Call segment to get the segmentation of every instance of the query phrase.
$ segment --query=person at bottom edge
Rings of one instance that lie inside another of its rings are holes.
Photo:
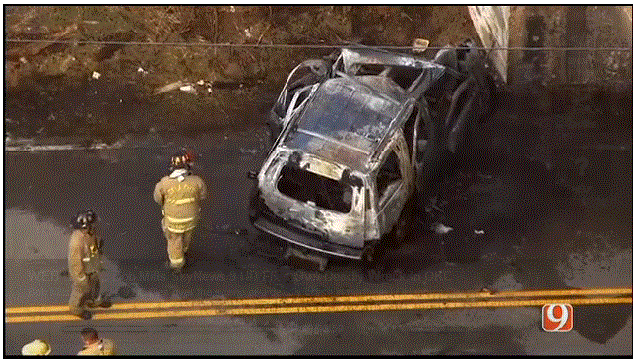
[[[23,346],[22,351],[22,355],[27,356],[40,356],[49,355],[51,352],[51,347],[46,341],[37,339]]]
[[[84,348],[77,355],[89,355],[100,356],[115,355],[116,351],[113,343],[110,339],[99,338],[98,333],[95,329],[88,327],[81,330],[81,336],[84,344]]]

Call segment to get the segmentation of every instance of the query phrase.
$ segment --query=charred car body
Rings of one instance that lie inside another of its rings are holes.
[[[369,261],[373,259],[373,251],[384,241],[402,238],[413,214],[416,190],[424,196],[427,183],[434,179],[434,175],[444,170],[445,155],[455,153],[461,146],[469,123],[477,121],[486,114],[492,103],[492,84],[481,52],[468,44],[461,47],[441,49],[432,62],[413,56],[364,47],[345,48],[336,56],[329,59],[305,61],[293,70],[271,113],[270,125],[273,146],[257,175],[253,174],[256,184],[250,200],[250,222],[260,231],[285,241],[291,247],[306,252]]]

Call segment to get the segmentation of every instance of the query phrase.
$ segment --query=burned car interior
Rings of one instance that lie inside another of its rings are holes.
[[[352,194],[351,186],[344,184],[332,179],[289,165],[285,165],[282,170],[278,184],[278,190],[283,194],[295,199],[303,202],[312,203],[316,206],[323,209],[337,211],[343,213],[347,213],[351,210]]]

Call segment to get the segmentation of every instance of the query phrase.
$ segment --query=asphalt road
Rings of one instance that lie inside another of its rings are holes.
[[[455,229],[442,237],[429,230],[415,230],[411,244],[389,252],[381,268],[370,273],[362,272],[358,263],[334,260],[324,273],[292,267],[254,246],[256,237],[247,220],[248,170],[257,170],[265,152],[265,135],[261,128],[243,131],[202,135],[196,139],[151,137],[127,140],[119,150],[27,152],[5,152],[5,307],[63,305],[68,301],[70,282],[64,274],[70,218],[79,209],[92,208],[101,216],[100,224],[105,240],[106,269],[102,283],[116,303],[337,295],[380,295],[406,293],[494,291],[632,287],[631,154],[627,151],[611,151],[608,157],[592,148],[575,151],[589,159],[585,175],[559,165],[571,154],[555,152],[547,160],[530,152],[494,154],[486,166],[474,164],[450,179],[446,192],[443,223]],[[574,330],[566,333],[547,333],[541,329],[541,308],[537,306],[332,312],[218,316],[23,323],[5,323],[5,354],[17,354],[24,344],[36,338],[48,339],[55,354],[74,354],[81,348],[78,331],[88,325],[96,327],[104,337],[114,339],[121,354],[537,354],[632,354],[632,304],[574,305]],[[151,195],[155,183],[166,173],[169,156],[176,147],[187,145],[201,154],[195,171],[204,177],[211,193],[203,208],[202,224],[191,247],[192,262],[184,275],[174,276],[162,269],[167,249],[159,226],[160,212]],[[460,239],[477,244],[478,258],[464,263],[445,262]],[[610,158],[610,165],[594,160]],[[604,182],[614,180],[609,189]]]

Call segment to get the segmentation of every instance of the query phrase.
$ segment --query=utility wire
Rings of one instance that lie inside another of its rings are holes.
[[[371,48],[394,49],[412,49],[412,46],[393,46],[383,45],[375,46],[355,44],[327,45],[328,44],[242,44],[220,43],[212,43],[198,42],[194,43],[182,42],[157,42],[113,41],[76,40],[40,40],[18,39],[9,38],[4,41],[8,43],[39,43],[62,44],[107,45],[127,45],[150,46],[188,46],[211,47],[257,48],[288,48],[333,49],[345,47],[352,48]],[[490,50],[520,50],[543,51],[556,51],[560,50],[573,51],[632,51],[632,48],[624,47],[521,47],[473,47],[477,49]],[[440,50],[447,47],[427,47],[426,49]]]

